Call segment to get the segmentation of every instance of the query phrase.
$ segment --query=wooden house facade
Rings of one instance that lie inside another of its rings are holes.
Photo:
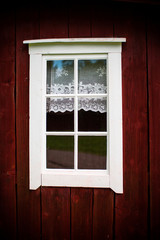
[[[118,240],[159,239],[160,231],[160,66],[160,5],[158,1],[140,1],[104,1],[88,3],[69,2],[56,4],[39,3],[38,7],[29,5],[14,7],[8,6],[0,9],[0,139],[0,239],[37,240],[92,240],[102,240],[113,239]],[[23,44],[23,40],[36,39],[63,38],[100,38],[106,38],[127,38],[122,48],[122,80],[123,124],[123,194],[114,193],[110,188],[95,188],[51,187],[41,187],[36,190],[29,190],[29,63],[28,46]]]

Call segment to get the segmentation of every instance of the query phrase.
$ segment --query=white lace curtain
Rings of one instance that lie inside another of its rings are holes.
[[[106,60],[78,60],[78,93],[81,94],[97,94],[103,94],[107,93],[106,78]],[[56,61],[48,61],[47,66],[47,86],[46,90],[47,94],[74,94],[74,60],[58,60]],[[96,112],[98,111],[102,113],[106,111],[106,98],[100,97],[92,98],[86,97],[82,97],[78,99],[78,110],[84,109],[82,110],[86,111],[90,110]],[[64,98],[66,97],[60,98],[53,98],[49,97],[51,98],[47,98],[47,111],[49,112],[53,111],[54,112],[61,112],[70,111],[70,112],[74,110],[74,98]]]
[[[78,110],[82,110],[83,109],[84,111],[88,111],[90,110],[94,112],[98,112],[102,113],[106,112],[107,107],[106,104],[106,98],[79,98],[78,101]],[[63,112],[68,111],[70,112],[74,110],[74,98],[48,98],[47,101],[47,112],[52,112],[50,111],[57,112]]]

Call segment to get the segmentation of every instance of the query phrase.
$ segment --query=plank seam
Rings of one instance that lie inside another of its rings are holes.
[[[72,240],[72,233],[71,235],[72,231],[72,207],[71,194],[71,187],[70,190],[70,240]]]
[[[92,229],[91,235],[91,239],[94,239],[93,234],[93,226],[94,228],[93,223],[93,219],[94,205],[94,187],[92,190],[92,221],[91,225]]]
[[[14,93],[15,109],[15,183],[16,199],[16,239],[18,240],[18,235],[19,237],[18,230],[18,198],[17,181],[17,118],[16,114],[17,110],[17,83],[16,85],[17,73],[16,71],[17,63],[16,59],[17,55],[16,47],[17,31],[17,19],[16,10],[14,10],[15,24],[15,47],[14,45],[15,49],[15,89]]]
[[[147,227],[148,235],[148,239],[150,239],[150,122],[149,118],[150,114],[149,107],[149,98],[150,100],[149,93],[149,85],[148,68],[148,18],[149,17],[145,16],[145,20],[146,24],[145,23],[146,30],[145,28],[146,32],[146,76],[147,92],[147,120],[148,130],[147,128],[148,132],[148,206],[147,219],[148,217],[147,222],[148,226]]]
[[[40,239],[42,240],[42,187],[40,187]]]

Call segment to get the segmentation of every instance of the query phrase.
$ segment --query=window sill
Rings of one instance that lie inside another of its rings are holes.
[[[46,186],[65,187],[78,187],[97,188],[108,188],[109,186],[109,175],[108,175],[106,170],[94,171],[91,170],[90,172],[85,170],[81,170],[77,171],[73,170],[62,171],[56,170],[53,175],[53,171],[51,172],[43,172],[41,176],[42,186]]]

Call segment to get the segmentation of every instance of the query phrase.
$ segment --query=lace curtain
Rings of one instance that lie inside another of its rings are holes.
[[[97,94],[103,94],[107,93],[106,76],[106,60],[78,60],[78,93],[81,94]],[[56,61],[47,61],[47,86],[46,90],[47,94],[74,94],[75,87],[74,86],[74,60],[58,60]],[[106,98],[100,97],[93,98],[85,97],[78,97],[78,110],[84,109],[82,110],[86,111],[90,110],[96,112],[98,111],[102,113],[106,111]],[[51,98],[47,98],[47,111],[49,112],[53,111],[54,112],[61,112],[70,111],[70,112],[74,110],[74,98],[65,97],[61,98],[53,98],[49,97]]]

